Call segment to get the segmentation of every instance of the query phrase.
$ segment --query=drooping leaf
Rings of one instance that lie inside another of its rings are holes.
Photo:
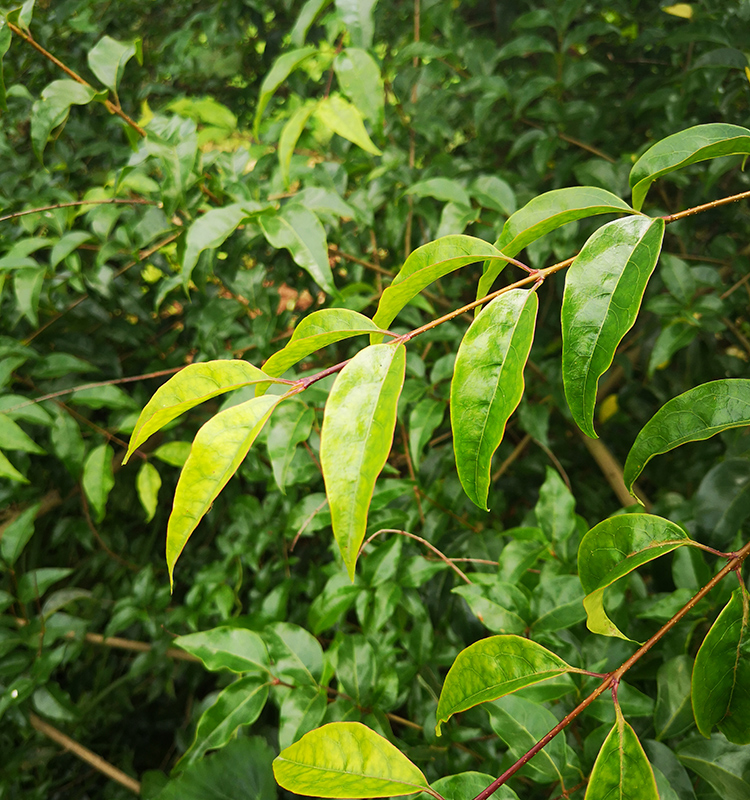
[[[357,48],[345,48],[336,58],[334,62],[334,68],[340,89],[349,99],[366,119],[370,119],[374,125],[382,124],[384,112],[384,89],[379,66],[370,54],[364,50]]]
[[[0,448],[38,454],[45,454],[44,449],[34,442],[17,423],[6,414],[0,413]]]
[[[591,632],[627,639],[607,616],[603,603],[605,589],[640,566],[685,545],[690,545],[692,541],[685,531],[674,523],[660,517],[646,514],[623,514],[604,520],[589,531],[583,538],[579,547],[578,562],[579,576],[586,595],[584,602],[588,617],[587,624]]]
[[[311,114],[315,111],[316,103],[306,103],[294,112],[284,126],[279,137],[278,154],[281,175],[285,187],[289,188],[290,182],[289,171],[294,150]]]
[[[66,258],[83,243],[88,241],[93,238],[92,234],[86,231],[71,231],[67,233],[54,245],[50,254],[50,267],[53,269],[62,261]]]
[[[256,139],[258,138],[261,118],[266,107],[271,98],[280,85],[286,80],[291,73],[313,54],[318,50],[312,46],[307,46],[283,54],[275,61],[273,66],[264,79],[261,87],[255,115],[253,128]]]
[[[378,327],[387,329],[400,311],[422,290],[438,279],[464,266],[488,259],[496,259],[503,266],[507,263],[500,251],[489,243],[481,239],[465,235],[451,235],[436,240],[418,248],[410,254],[389,287],[383,292],[373,321]]]
[[[84,463],[82,479],[83,490],[92,507],[96,521],[103,519],[108,496],[114,486],[113,462],[114,452],[110,445],[103,444],[94,448],[87,457]]]
[[[308,272],[321,288],[329,294],[336,294],[328,256],[327,243],[325,229],[315,214],[300,203],[287,203],[277,214],[265,214],[259,217],[260,226],[269,244],[278,249],[287,249],[296,263]]]
[[[746,458],[729,458],[714,465],[704,476],[693,498],[695,520],[700,528],[707,534],[708,543],[715,547],[723,548],[729,545],[746,519],[750,516],[750,461]]]
[[[734,591],[731,598],[714,623],[697,653],[692,678],[692,701],[696,724],[699,732],[708,738],[714,725],[734,744],[745,745],[750,743],[750,598],[746,589],[742,586]]]
[[[615,724],[600,750],[589,780],[585,800],[609,800],[614,797],[620,800],[660,800],[653,771],[641,744],[634,730],[625,720],[618,705]]]
[[[183,649],[200,660],[208,670],[215,671],[224,669],[237,673],[252,673],[256,675],[268,675],[270,662],[268,652],[264,643],[259,635],[245,628],[222,626],[205,631],[178,637],[173,641],[174,645]]]
[[[349,575],[353,579],[358,552],[365,535],[368,511],[376,480],[390,452],[396,420],[397,403],[404,382],[406,354],[404,345],[370,345],[361,351],[348,363],[337,377],[327,401],[321,433],[320,457],[332,519],[334,533]]]
[[[317,686],[324,670],[324,655],[319,642],[313,635],[303,628],[286,622],[275,622],[266,627],[263,632],[263,637],[268,647],[270,656],[274,665],[274,675],[296,686],[307,685]]]
[[[92,101],[97,95],[96,91],[90,87],[69,79],[52,81],[43,91],[40,98],[33,105],[31,115],[31,139],[35,154],[40,162],[50,134],[54,129],[66,121],[71,105],[85,105]]]
[[[492,456],[501,442],[508,419],[520,402],[524,388],[523,372],[533,339],[538,303],[536,292],[517,289],[501,295],[491,302],[472,323],[458,350],[451,389],[450,413],[458,476],[467,495],[480,508],[487,509]]]
[[[97,42],[87,55],[87,60],[91,70],[101,82],[105,86],[116,94],[124,68],[129,60],[135,56],[139,64],[143,64],[142,44],[140,39],[127,43],[120,42],[106,35]]]
[[[445,403],[433,398],[428,397],[422,399],[411,411],[409,419],[409,451],[415,470],[419,465],[423,449],[443,420],[446,408]]]
[[[566,398],[576,424],[590,437],[596,438],[593,421],[598,381],[611,364],[617,347],[636,319],[647,283],[656,265],[664,233],[664,220],[632,216],[603,225],[588,240],[567,273],[561,314],[563,342],[563,379]]]
[[[0,477],[5,478],[23,483],[29,483],[26,477],[14,467],[4,454],[0,450]]]
[[[183,766],[190,763],[194,763],[204,755],[206,751],[222,747],[231,739],[239,728],[253,723],[259,716],[265,705],[269,690],[269,681],[253,675],[237,680],[221,691],[216,700],[202,715],[198,722],[194,740],[179,762]]]
[[[628,455],[624,469],[625,483],[629,490],[652,457],[668,452],[688,442],[701,441],[732,428],[750,425],[750,379],[727,379],[714,381],[698,386],[670,400],[660,408],[639,433]]]
[[[171,583],[173,579],[174,566],[190,536],[215,499],[243,461],[255,439],[276,406],[284,398],[273,396],[264,396],[255,398],[218,413],[198,431],[176,487],[173,510],[170,516],[167,531],[167,562]]]
[[[692,127],[669,136],[655,144],[642,155],[632,168],[629,179],[629,183],[633,190],[633,206],[637,211],[641,208],[651,183],[661,176],[695,163],[709,159],[738,154],[750,155],[750,130],[739,126],[721,123],[711,123]]]
[[[429,788],[426,778],[414,764],[386,739],[358,722],[334,722],[306,734],[299,741],[282,751],[273,763],[274,774],[280,787],[297,794],[331,798],[365,798],[388,797],[415,793]]]
[[[500,635],[481,640],[461,651],[447,674],[438,702],[436,731],[440,736],[440,727],[453,715],[487,701],[495,700],[523,688],[566,673],[577,671],[553,653],[535,642],[516,635]]]
[[[598,187],[569,187],[544,193],[534,198],[511,216],[506,222],[496,245],[503,253],[513,257],[530,244],[550,232],[572,221],[592,216],[608,213],[632,213],[632,209],[623,201],[612,193]],[[497,263],[488,263],[480,280],[477,291],[477,297],[482,297],[487,294],[503,267]]]
[[[251,384],[263,382],[266,386],[274,380],[264,372],[245,361],[237,360],[220,360],[189,365],[172,377],[156,391],[141,413],[135,426],[123,464],[127,463],[133,452],[152,435],[180,415],[206,400]]]
[[[136,477],[136,488],[140,502],[146,514],[146,521],[150,522],[153,518],[157,509],[158,493],[162,482],[158,471],[149,461],[144,461]]]
[[[332,132],[339,135],[373,155],[381,155],[382,151],[373,143],[364,125],[362,115],[358,108],[338,95],[331,95],[324,98],[316,105],[314,113],[317,120]]]
[[[18,269],[13,276],[13,285],[15,296],[19,309],[35,328],[39,325],[38,310],[42,286],[44,281],[45,273],[45,267]]]
[[[354,46],[368,50],[372,44],[374,30],[373,9],[378,0],[336,0],[335,4],[338,12],[346,26]]]
[[[557,471],[548,465],[545,471],[545,480],[540,489],[538,501],[534,509],[538,524],[549,540],[557,545],[567,540],[572,534],[576,528],[575,509],[575,499]]]
[[[526,621],[519,615],[519,611],[516,594],[521,594],[517,587],[506,583],[499,583],[488,587],[475,585],[461,585],[454,588],[452,592],[464,598],[474,614],[490,632],[502,634],[522,634],[528,626]]]

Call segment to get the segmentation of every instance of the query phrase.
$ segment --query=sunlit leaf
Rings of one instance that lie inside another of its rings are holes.
[[[123,43],[105,35],[89,51],[87,55],[87,61],[91,70],[104,86],[116,93],[125,67],[128,61],[135,56],[139,64],[143,64],[142,45],[140,39],[127,43]]]
[[[109,445],[103,444],[94,448],[87,457],[84,463],[82,481],[83,489],[94,513],[94,518],[98,521],[103,518],[108,497],[114,485],[113,463],[114,451]]]
[[[364,125],[362,115],[357,107],[338,95],[331,95],[322,99],[315,107],[315,117],[323,125],[331,131],[350,141],[369,153],[376,155],[382,155],[381,151],[372,141]]]
[[[348,31],[354,46],[367,49],[372,45],[374,29],[373,10],[377,0],[335,0],[335,6]]]
[[[297,143],[311,115],[316,109],[316,103],[307,103],[299,108],[293,113],[284,126],[279,137],[278,154],[281,175],[285,187],[289,189],[290,181],[289,175],[291,160]]]
[[[269,657],[265,644],[259,635],[245,628],[223,626],[205,631],[178,637],[172,643],[200,659],[206,668],[213,671],[224,669],[237,673],[253,672],[257,675],[267,675],[269,671]]]
[[[345,48],[336,58],[334,62],[334,68],[340,89],[358,109],[363,117],[371,120],[375,125],[382,124],[384,112],[384,89],[379,66],[370,54],[364,50],[357,48]]]
[[[140,502],[146,514],[146,521],[149,522],[153,519],[156,511],[158,499],[158,493],[162,482],[158,471],[149,461],[144,461],[136,477],[136,488]]]
[[[261,87],[254,120],[254,136],[258,139],[261,118],[266,107],[271,98],[280,85],[286,80],[291,73],[313,54],[317,52],[317,47],[307,46],[283,54],[275,61],[273,66],[264,79]]]

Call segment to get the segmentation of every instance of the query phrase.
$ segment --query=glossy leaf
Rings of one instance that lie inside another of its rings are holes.
[[[325,230],[315,214],[299,203],[289,203],[283,207],[278,214],[264,214],[259,217],[260,226],[269,244],[278,249],[287,249],[295,262],[309,273],[319,286],[329,294],[336,294],[329,262]]]
[[[384,88],[379,66],[370,54],[364,50],[357,48],[346,48],[334,59],[334,68],[340,89],[344,93],[360,112],[364,118],[370,119],[374,125],[382,124],[384,113]]]
[[[364,125],[363,118],[358,108],[338,95],[331,95],[322,99],[315,107],[314,115],[321,124],[332,132],[339,135],[373,155],[382,155],[381,151],[372,141]]]
[[[289,175],[291,160],[297,143],[311,115],[315,111],[316,103],[308,103],[295,110],[284,126],[279,137],[278,150],[278,157],[282,179],[285,187],[289,189],[290,183]]]
[[[484,175],[477,178],[470,187],[470,193],[483,207],[495,210],[506,216],[511,216],[517,209],[515,194],[507,182],[494,175]]]
[[[273,66],[264,79],[261,87],[255,115],[253,128],[256,139],[258,138],[261,118],[266,107],[271,98],[280,85],[285,81],[291,73],[313,54],[317,52],[317,47],[307,46],[283,54],[275,61]]]
[[[658,740],[669,739],[683,733],[693,725],[693,713],[691,705],[691,676],[693,669],[693,660],[690,656],[682,654],[664,662],[657,671],[657,699],[654,712],[654,725]]]
[[[286,346],[268,359],[263,366],[263,373],[275,377],[281,376],[292,366],[325,346],[362,334],[380,330],[371,319],[355,311],[338,308],[317,310],[306,317],[298,324]],[[268,384],[258,386],[257,393],[261,393],[266,390]]]
[[[587,436],[596,438],[593,421],[598,381],[611,364],[617,347],[636,319],[647,283],[656,265],[664,233],[664,220],[632,216],[603,225],[588,240],[568,271],[561,310],[563,344],[563,379],[566,398],[575,422]]]
[[[304,685],[317,685],[322,675],[324,667],[324,655],[318,640],[304,628],[285,622],[277,622],[265,627],[263,637],[274,665],[274,674],[282,679],[297,686]]]
[[[100,521],[104,516],[105,508],[109,494],[114,486],[113,462],[114,452],[110,445],[103,444],[94,448],[87,457],[84,463],[82,479],[82,484],[86,497],[91,505],[95,520]]]
[[[247,362],[239,360],[220,360],[189,365],[172,377],[156,391],[140,414],[132,435],[123,463],[127,463],[133,452],[151,436],[174,419],[202,402],[217,396],[252,384],[261,382],[267,385],[273,380],[267,374]]]
[[[14,450],[36,454],[45,454],[44,449],[34,442],[17,423],[6,414],[0,413],[0,448],[8,450]]]
[[[450,413],[458,476],[467,495],[480,508],[487,510],[492,456],[502,440],[507,421],[520,402],[524,388],[524,370],[533,339],[539,297],[533,292],[516,289],[499,296],[488,305],[471,324],[458,349],[451,389]]]
[[[162,482],[158,471],[149,461],[144,461],[138,472],[136,479],[136,488],[139,499],[143,508],[146,513],[146,521],[149,522],[153,519],[156,511],[158,499],[158,493]]]
[[[15,296],[19,309],[29,322],[35,327],[39,325],[38,310],[42,286],[45,278],[45,270],[43,266],[37,268],[19,269],[13,275],[13,285]]]
[[[299,741],[282,751],[273,763],[274,776],[281,787],[296,794],[330,798],[362,798],[391,797],[429,790],[429,786],[422,772],[390,742],[365,726],[356,722],[335,722],[304,735]]]
[[[534,198],[511,216],[506,222],[496,245],[502,252],[514,257],[530,244],[550,232],[572,221],[592,216],[608,213],[632,213],[632,209],[618,197],[603,189],[595,187],[569,187],[544,193]],[[501,265],[494,263],[486,265],[477,290],[477,297],[482,297],[488,294],[492,285],[502,269]]]
[[[96,97],[96,91],[90,87],[69,79],[55,80],[43,90],[40,99],[33,104],[31,115],[31,140],[35,154],[41,163],[44,150],[50,134],[54,129],[66,121],[71,105],[86,105]]]
[[[320,456],[332,518],[333,530],[349,575],[353,579],[358,552],[365,535],[368,511],[376,480],[390,452],[396,420],[397,402],[404,382],[406,353],[403,345],[385,345],[369,346],[353,357],[337,377],[327,401],[321,433]]]
[[[615,724],[600,750],[588,783],[585,800],[609,800],[614,797],[620,800],[660,800],[653,771],[641,744],[633,729],[624,719],[618,706]]]
[[[682,743],[677,750],[677,755],[681,763],[708,783],[722,800],[746,800],[750,795],[750,780],[746,777],[750,770],[750,749],[730,743],[722,734],[713,734],[709,740],[699,736]]]
[[[251,724],[257,719],[264,707],[268,696],[269,682],[256,676],[249,676],[237,680],[221,691],[213,704],[203,713],[198,722],[194,740],[179,762],[182,767],[189,763],[193,763],[202,757],[206,751],[222,747],[230,741],[240,727]]]
[[[265,644],[259,635],[245,628],[223,626],[209,630],[179,637],[172,641],[174,645],[183,649],[200,660],[208,670],[214,671],[224,669],[237,673],[251,673],[265,675],[269,672],[269,657]]]
[[[372,320],[380,328],[387,328],[409,301],[436,280],[464,266],[488,259],[500,259],[500,269],[507,263],[498,249],[489,243],[474,237],[463,235],[454,235],[441,238],[418,248],[411,253],[390,285],[381,296],[377,311]]]
[[[478,795],[494,781],[494,776],[483,773],[469,771],[441,778],[432,784],[433,789],[441,795],[446,800],[467,800]],[[505,783],[492,794],[493,800],[518,800],[518,795]]]
[[[274,396],[264,396],[255,398],[218,413],[198,431],[176,487],[173,510],[170,516],[167,531],[167,562],[171,583],[173,579],[174,566],[190,536],[217,496],[245,458],[252,444],[274,409],[283,398]]]
[[[135,56],[139,64],[143,63],[141,39],[128,43],[122,43],[108,36],[103,36],[87,54],[87,60],[89,67],[101,83],[116,94],[119,86],[123,71],[128,61]]]
[[[611,585],[640,566],[672,551],[679,547],[691,544],[691,540],[683,529],[668,520],[656,516],[644,514],[625,514],[612,517],[598,524],[584,536],[579,547],[578,562],[579,576],[586,595],[584,603],[588,617],[587,626],[592,632],[627,639],[608,617],[604,609],[604,591]]]
[[[712,123],[692,127],[669,136],[655,144],[642,155],[632,168],[629,179],[630,186],[633,190],[633,207],[638,210],[642,207],[645,197],[652,182],[663,175],[704,160],[737,154],[750,155],[750,130],[739,126],[721,123]]]
[[[724,431],[737,427],[750,425],[750,379],[727,379],[714,381],[698,386],[670,400],[660,408],[639,433],[627,457],[624,472],[625,483],[629,490],[648,462],[655,456],[668,452],[685,443],[704,440]]]
[[[745,745],[750,743],[750,598],[745,587],[740,587],[733,592],[731,598],[714,623],[697,653],[692,678],[692,700],[697,728],[705,737],[709,738],[712,728],[716,727],[734,744]]]
[[[296,742],[304,735],[319,726],[325,715],[327,707],[327,692],[318,686],[302,685],[289,690],[280,705],[279,714],[279,746],[282,750]]]
[[[377,0],[335,0],[335,6],[348,31],[354,46],[367,49],[372,45],[374,29],[373,10]]]
[[[568,672],[577,671],[556,655],[534,641],[515,635],[500,635],[481,640],[461,651],[447,674],[438,702],[436,731],[440,736],[440,727],[453,715],[487,701],[495,700],[521,689]]]

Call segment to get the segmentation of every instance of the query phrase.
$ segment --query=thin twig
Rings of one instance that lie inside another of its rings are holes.
[[[111,198],[110,199],[77,201],[62,203],[30,209],[0,217],[0,222],[32,214],[50,211],[63,208],[112,204],[137,205],[155,205],[161,207],[163,203],[144,199],[133,199]]]
[[[532,441],[532,437],[527,433],[516,446],[509,456],[504,460],[500,466],[492,476],[491,479],[494,484],[507,470],[511,466],[514,461],[518,459],[523,452]]]
[[[743,199],[750,198],[750,191],[746,191],[741,193],[723,198],[704,204],[690,208],[680,212],[662,217],[666,224],[697,214],[739,201]]]

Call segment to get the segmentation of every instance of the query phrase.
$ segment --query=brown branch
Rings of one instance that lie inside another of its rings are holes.
[[[7,21],[8,26],[10,30],[29,44],[41,54],[53,63],[75,81],[95,92],[98,91],[84,79],[36,42],[31,36],[12,23]],[[132,128],[142,137],[146,137],[146,131],[116,105],[106,98],[103,103],[109,112],[118,116]]]
[[[131,205],[152,205],[163,206],[160,202],[143,199],[133,199],[111,198],[109,199],[68,202],[30,209],[0,217],[0,222],[36,213],[39,213],[64,208],[76,207],[92,205],[120,204]]]
[[[662,217],[667,225],[681,219],[739,201],[746,198],[750,198],[750,191],[746,191],[738,194],[726,197],[704,204],[690,208],[680,212]]]
[[[69,737],[31,712],[28,717],[32,727],[110,779],[118,783],[135,794],[140,796],[141,790],[141,784],[90,750]]]
[[[622,467],[601,439],[592,439],[579,431],[580,436],[586,448],[594,459],[623,507],[631,506],[635,498],[649,511],[651,507],[649,500],[638,486],[634,486],[635,495],[628,491],[625,484]]]
[[[512,464],[523,452],[532,441],[532,437],[527,433],[516,446],[509,456],[505,459],[495,473],[493,473],[491,479],[493,483],[499,479],[507,470]]]

